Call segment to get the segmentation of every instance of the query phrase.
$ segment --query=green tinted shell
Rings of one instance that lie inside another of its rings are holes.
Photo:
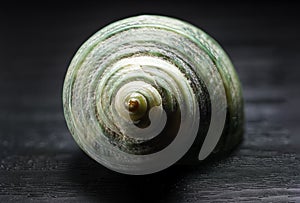
[[[213,152],[231,149],[241,139],[243,120],[243,104],[240,84],[232,64],[223,49],[209,36],[201,30],[185,22],[168,17],[144,15],[118,21],[105,27],[95,34],[83,44],[73,58],[66,75],[63,91],[63,101],[65,117],[71,133],[78,144],[86,153],[98,162],[112,170],[127,174],[149,174],[165,169],[179,160],[187,154],[197,161],[203,160]]]

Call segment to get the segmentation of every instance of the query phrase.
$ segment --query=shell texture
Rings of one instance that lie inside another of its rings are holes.
[[[73,58],[66,75],[63,91],[63,101],[65,117],[71,133],[78,144],[89,156],[106,167],[121,173],[138,175],[143,174],[148,174],[163,170],[188,155],[194,161],[201,161],[211,154],[228,150],[238,143],[242,135],[243,115],[243,104],[240,84],[232,64],[224,51],[217,42],[201,30],[185,22],[168,17],[144,15],[118,21],[107,26],[96,33],[83,44]]]

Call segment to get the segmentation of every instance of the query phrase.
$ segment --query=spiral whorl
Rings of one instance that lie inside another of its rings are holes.
[[[196,155],[199,160],[204,160],[214,149],[222,136],[224,147],[231,148],[229,134],[236,137],[233,141],[239,140],[242,127],[242,99],[239,83],[230,60],[218,44],[202,31],[189,24],[172,18],[157,16],[138,16],[119,21],[108,26],[99,31],[83,44],[74,57],[68,70],[64,85],[63,96],[64,110],[67,123],[72,135],[83,150],[94,159],[110,169],[127,174],[146,174],[156,172],[168,167],[184,156],[195,144],[200,145]]]

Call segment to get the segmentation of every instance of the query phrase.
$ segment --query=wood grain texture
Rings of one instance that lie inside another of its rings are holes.
[[[79,5],[75,6],[64,5],[60,7],[53,5],[38,7],[27,6],[16,8],[12,5],[3,8],[0,15],[2,27],[0,38],[1,45],[0,79],[0,202],[17,201],[58,202],[242,202],[300,202],[300,129],[299,125],[300,117],[299,103],[300,73],[300,29],[298,21],[297,5],[277,4],[207,4],[200,6],[194,4],[162,3],[159,7],[153,3],[136,3]],[[232,154],[219,160],[211,160],[202,165],[190,167],[175,166],[156,174],[145,176],[128,176],[115,173],[103,167],[85,155],[74,142],[66,126],[62,111],[61,94],[64,75],[70,61],[77,48],[94,32],[110,22],[128,16],[142,13],[152,13],[168,15],[183,19],[202,28],[219,41],[231,57],[240,77],[244,90],[246,120],[244,141]]]

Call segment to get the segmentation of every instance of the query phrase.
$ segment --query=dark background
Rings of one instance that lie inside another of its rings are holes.
[[[72,201],[79,202],[151,202],[240,201],[293,202],[300,201],[300,135],[300,90],[300,36],[299,5],[285,1],[281,3],[268,2],[240,3],[234,1],[205,3],[184,1],[180,2],[138,1],[91,3],[86,1],[79,3],[66,3],[54,2],[35,4],[26,2],[22,4],[12,3],[0,6],[0,152],[0,202],[28,200],[58,202]],[[156,174],[145,176],[132,176],[122,175],[108,170],[85,155],[74,142],[66,126],[63,115],[61,98],[64,76],[69,63],[79,46],[100,28],[116,20],[139,14],[160,14],[179,18],[198,26],[215,38],[229,54],[236,68],[242,82],[245,101],[246,124],[245,140],[229,157],[192,167],[175,166]]]

